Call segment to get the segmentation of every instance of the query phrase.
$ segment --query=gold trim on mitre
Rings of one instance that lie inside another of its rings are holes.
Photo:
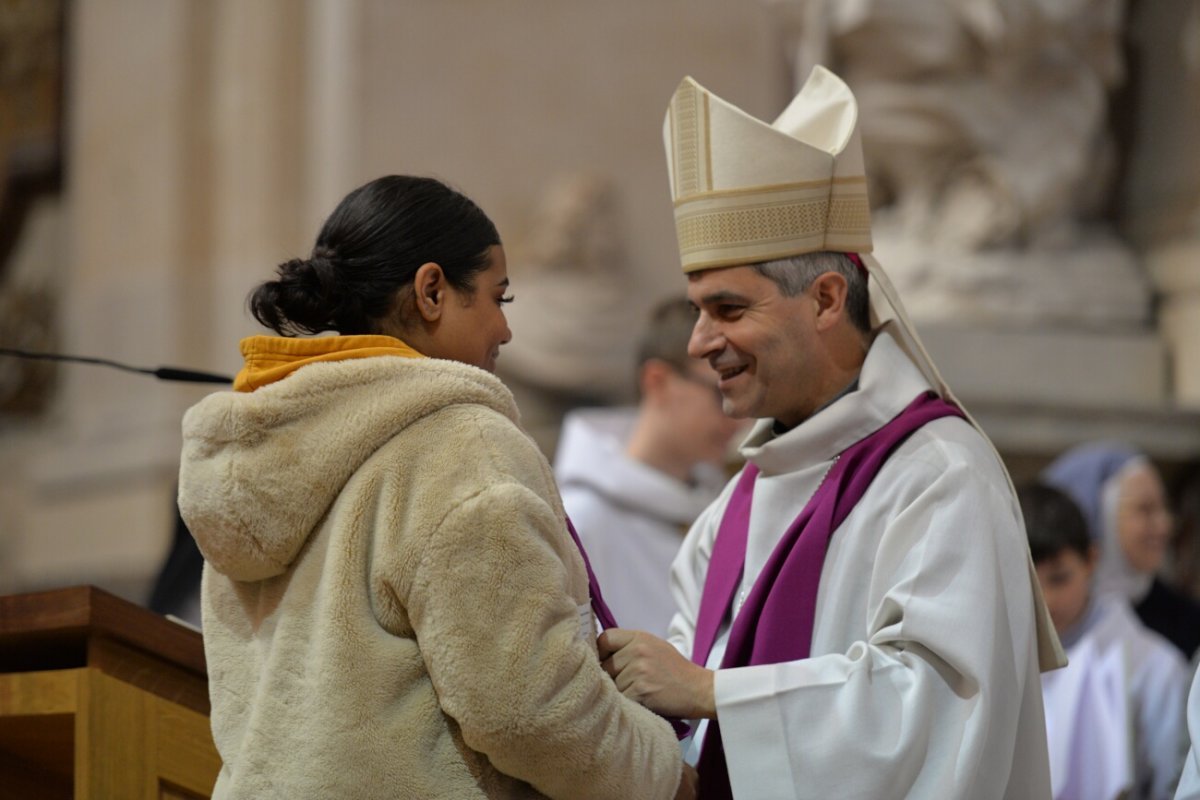
[[[815,251],[868,252],[872,249],[866,180],[857,125],[857,105],[847,86],[832,73],[818,65],[788,108],[770,126],[719,98],[688,77],[683,80],[673,96],[663,125],[681,261],[685,272],[775,259]]]

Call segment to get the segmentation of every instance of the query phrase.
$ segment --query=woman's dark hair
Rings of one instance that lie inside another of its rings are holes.
[[[1063,491],[1035,480],[1019,487],[1017,493],[1023,515],[1032,558],[1035,564],[1055,557],[1065,551],[1072,550],[1087,560],[1091,543],[1086,522],[1077,504]]]
[[[285,336],[333,331],[346,335],[378,333],[380,321],[392,310],[399,291],[410,289],[418,267],[430,261],[439,264],[451,286],[461,291],[473,292],[475,275],[487,268],[489,247],[501,244],[495,226],[476,204],[457,191],[430,177],[385,176],[367,183],[345,197],[323,225],[309,259],[292,259],[277,267],[278,278],[259,285],[247,299],[252,314],[259,322]]]

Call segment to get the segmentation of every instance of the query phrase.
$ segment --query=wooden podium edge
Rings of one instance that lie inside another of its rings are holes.
[[[207,675],[201,634],[93,586],[74,587],[0,597],[0,673],[93,666],[107,673],[204,714],[208,714]]]

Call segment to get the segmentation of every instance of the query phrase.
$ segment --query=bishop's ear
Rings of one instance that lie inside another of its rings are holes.
[[[414,292],[417,309],[423,319],[428,322],[434,322],[440,319],[443,310],[446,297],[446,278],[442,269],[437,263],[428,262],[419,267],[414,277]]]
[[[831,325],[845,314],[848,289],[848,283],[845,277],[833,271],[820,274],[813,282],[810,288],[810,294],[817,303],[817,316],[818,328],[822,329]]]

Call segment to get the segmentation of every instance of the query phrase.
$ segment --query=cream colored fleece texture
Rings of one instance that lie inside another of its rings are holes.
[[[519,426],[511,394],[492,374],[443,359],[373,358],[311,365],[252,393],[217,392],[185,415],[179,500],[181,510],[204,555],[203,620],[215,741],[224,762],[214,798],[671,798],[680,777],[679,747],[667,723],[621,696],[599,665],[594,638],[582,632],[578,609],[588,602],[587,572],[567,531],[549,465]]]

